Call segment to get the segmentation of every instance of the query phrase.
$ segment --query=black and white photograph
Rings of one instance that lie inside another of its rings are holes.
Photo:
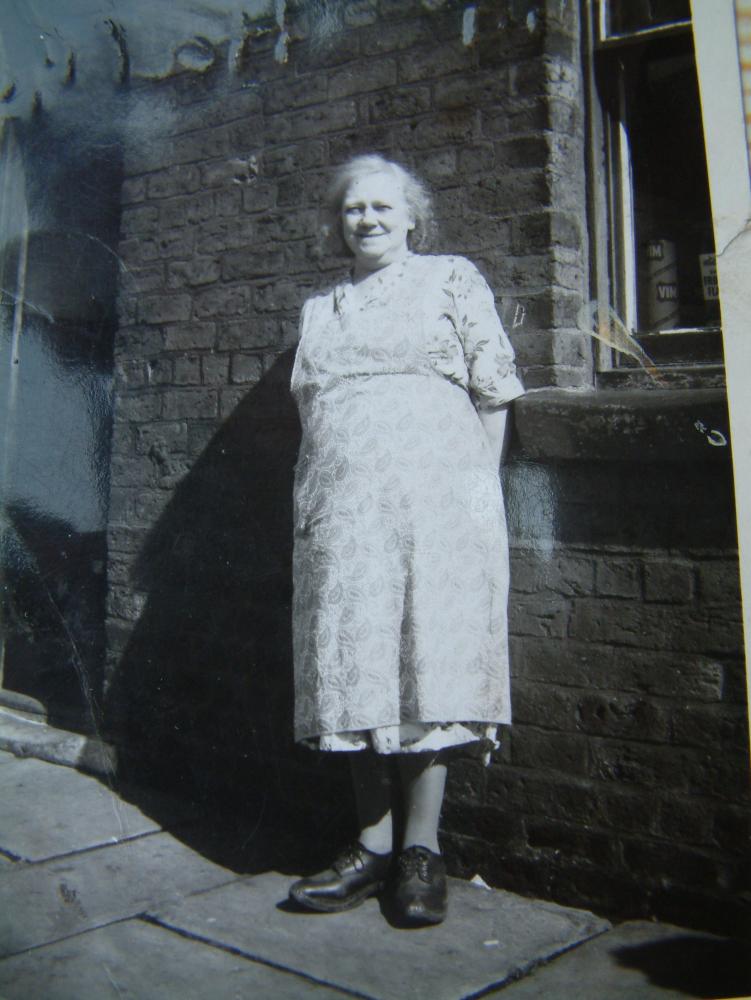
[[[2,0],[0,25],[0,1000],[476,1000],[655,1000],[751,998],[751,807],[747,655],[751,616],[751,0]]]

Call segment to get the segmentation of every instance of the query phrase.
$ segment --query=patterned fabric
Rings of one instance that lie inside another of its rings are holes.
[[[508,549],[499,477],[476,408],[498,408],[523,393],[513,365],[513,353],[496,312],[492,293],[475,267],[462,257],[410,255],[355,284],[348,282],[305,302],[292,384],[304,431],[295,479],[294,593],[295,733],[297,740],[313,740],[325,734],[358,733],[408,723],[504,723],[510,721],[507,633]],[[473,727],[478,736],[488,734],[485,726]]]

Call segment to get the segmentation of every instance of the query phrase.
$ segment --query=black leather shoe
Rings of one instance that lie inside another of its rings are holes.
[[[391,864],[391,854],[378,854],[370,851],[358,843],[348,848],[333,862],[332,867],[308,878],[304,878],[294,883],[289,890],[290,898],[303,907],[322,912],[337,912],[353,908],[383,888]]]
[[[408,848],[399,855],[393,898],[399,919],[407,924],[416,926],[441,923],[446,916],[447,904],[447,887],[445,863],[441,855],[436,854],[425,847],[417,845]]]

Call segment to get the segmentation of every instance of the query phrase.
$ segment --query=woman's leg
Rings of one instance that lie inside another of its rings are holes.
[[[398,757],[405,804],[405,826],[403,842],[403,849],[418,845],[426,847],[435,854],[440,853],[438,842],[438,828],[445,787],[447,769],[445,764],[432,753],[403,754]]]
[[[388,762],[378,755],[369,751],[358,751],[351,754],[351,768],[360,827],[360,843],[370,851],[381,854],[386,854],[392,851],[393,834],[393,823],[391,803],[392,790]]]
[[[447,886],[445,866],[438,843],[438,827],[446,780],[446,765],[432,754],[405,754],[400,757],[400,768],[405,801],[405,826],[402,851],[399,856],[393,898],[399,919],[412,926],[441,923],[445,917],[447,905]]]
[[[358,905],[381,889],[388,878],[391,862],[392,839],[391,787],[387,763],[370,751],[358,751],[351,754],[351,765],[361,831],[359,844],[350,846],[334,859],[330,868],[309,877],[296,881],[290,888],[290,896],[298,904],[308,909],[325,912],[339,912]]]

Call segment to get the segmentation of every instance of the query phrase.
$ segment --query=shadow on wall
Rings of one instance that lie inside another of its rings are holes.
[[[300,869],[329,855],[332,842],[346,839],[351,808],[345,760],[327,761],[293,744],[291,627],[292,487],[300,430],[289,386],[293,351],[285,353],[236,408],[179,485],[135,562],[132,584],[148,598],[110,682],[105,710],[106,730],[118,747],[120,791],[146,809],[164,825],[171,825],[170,801],[177,797],[198,822],[174,831],[196,848],[237,870]],[[153,796],[140,797],[136,789],[156,786],[165,796],[154,805]]]

